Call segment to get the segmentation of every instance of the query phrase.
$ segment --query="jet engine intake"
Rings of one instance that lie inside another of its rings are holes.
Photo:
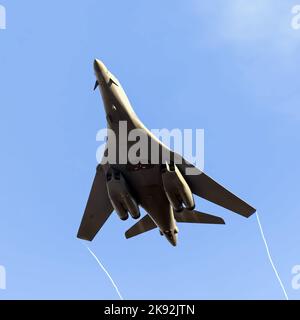
[[[162,170],[162,178],[164,189],[168,199],[174,210],[179,212],[183,210],[183,204],[188,210],[193,210],[195,206],[193,195],[187,183],[179,170],[175,164],[170,164],[166,163],[166,166]]]
[[[139,207],[130,192],[127,184],[121,172],[113,170],[110,170],[106,176],[106,181],[107,189],[110,200],[114,209],[117,213],[121,220],[127,220],[129,216],[128,213],[129,212],[133,219],[138,219],[140,216],[140,212]]]

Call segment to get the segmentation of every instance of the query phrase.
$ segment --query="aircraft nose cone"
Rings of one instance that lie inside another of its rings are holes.
[[[104,74],[107,70],[107,69],[102,61],[101,61],[97,59],[95,59],[94,62],[94,68],[96,73]]]

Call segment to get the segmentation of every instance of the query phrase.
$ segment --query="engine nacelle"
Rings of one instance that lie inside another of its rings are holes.
[[[162,172],[162,178],[164,189],[166,193],[168,199],[173,208],[177,211],[183,210],[183,203],[187,209],[193,210],[195,206],[193,195],[187,183],[179,170],[175,164],[166,164],[166,166]]]
[[[123,176],[120,172],[114,170],[110,170],[106,175],[107,183],[107,189],[110,200],[114,209],[117,213],[121,220],[127,220],[129,216],[128,215],[128,211],[134,219],[138,219],[140,216],[140,211],[138,206],[136,202],[130,193],[129,189],[125,180]]]

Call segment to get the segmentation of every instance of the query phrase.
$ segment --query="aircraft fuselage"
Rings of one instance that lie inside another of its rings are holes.
[[[106,174],[111,170],[115,170],[121,173],[125,179],[133,196],[139,205],[144,208],[162,233],[172,245],[176,246],[178,229],[176,225],[173,209],[170,204],[163,187],[161,171],[160,166],[151,165],[151,159],[148,159],[149,163],[145,164],[120,163],[119,158],[119,151],[125,138],[127,140],[128,135],[131,130],[138,129],[143,130],[149,139],[149,149],[151,146],[150,140],[158,140],[142,123],[134,112],[129,100],[120,83],[107,69],[101,61],[95,59],[94,66],[95,72],[103,101],[107,120],[107,127],[113,131],[116,138],[116,163],[105,166]],[[126,123],[127,131],[126,133],[127,137],[120,136],[120,127],[119,125],[121,121]],[[132,146],[133,142],[127,141],[126,152]],[[151,186],[147,181],[152,181]]]

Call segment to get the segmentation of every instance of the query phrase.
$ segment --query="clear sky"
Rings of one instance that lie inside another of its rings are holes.
[[[150,128],[205,128],[205,171],[258,209],[273,258],[291,299],[300,299],[300,291],[292,289],[292,267],[300,263],[300,205],[299,201],[300,87],[299,77],[300,53],[300,30],[291,29],[291,8],[298,0],[234,0],[230,1],[170,0],[67,1],[0,0],[7,10],[7,30],[0,30],[0,113],[1,157],[0,177],[0,265],[5,266],[7,274],[7,290],[0,290],[0,299],[119,299],[114,288],[76,235],[96,168],[97,131],[105,126],[104,110],[99,94],[92,91],[95,80],[92,67],[93,58],[100,58],[120,80],[140,118]],[[125,299],[284,299],[283,294],[269,263],[255,216],[248,220],[198,198],[197,209],[224,217],[227,226],[180,225],[179,244],[174,249],[156,230],[129,240],[124,239],[124,232],[134,223],[133,219],[122,223],[114,213],[90,246],[110,272]]]

